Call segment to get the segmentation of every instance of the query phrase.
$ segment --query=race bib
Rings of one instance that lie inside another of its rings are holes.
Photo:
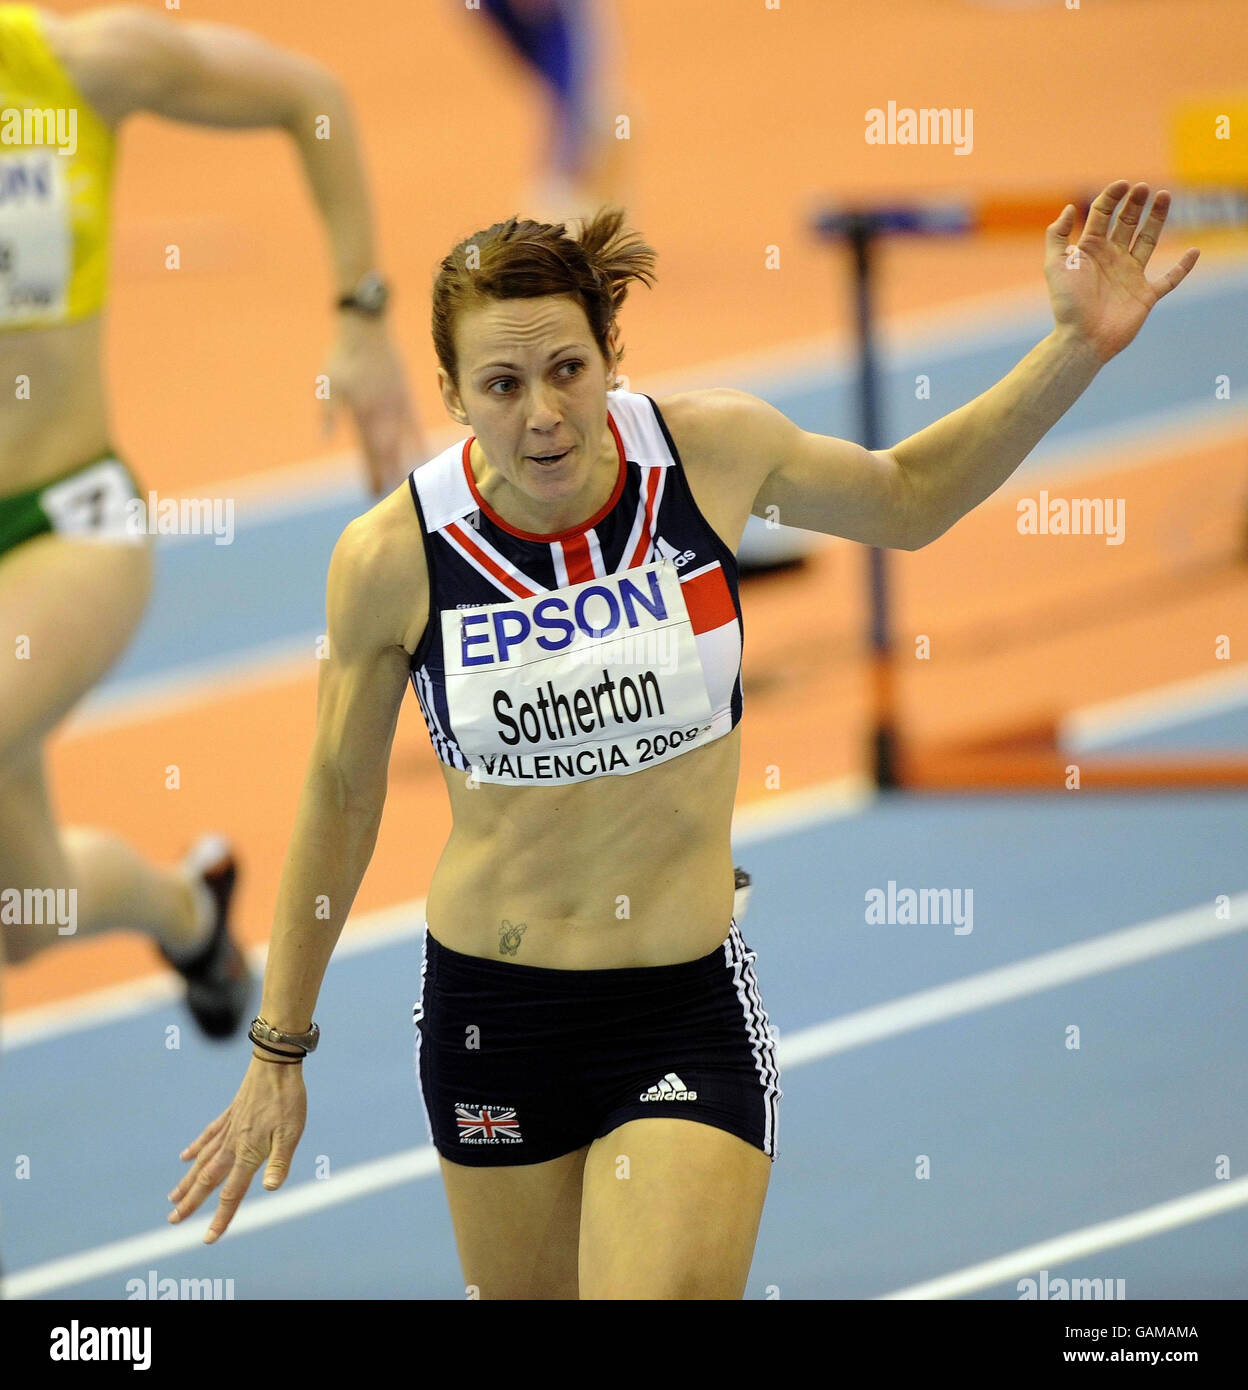
[[[72,231],[66,172],[69,161],[54,150],[0,156],[0,324],[63,316],[72,265]]]
[[[82,539],[142,543],[146,532],[136,523],[133,502],[135,495],[131,480],[124,466],[115,459],[105,459],[61,482],[52,485],[42,491],[39,500],[57,534]]]
[[[583,781],[607,773],[626,774],[647,769],[711,740],[712,708],[694,634],[674,566],[667,559],[530,598],[441,612],[447,700],[452,728],[479,781],[513,785],[557,785]]]

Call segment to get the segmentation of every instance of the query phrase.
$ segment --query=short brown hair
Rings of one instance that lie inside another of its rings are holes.
[[[625,228],[622,208],[603,208],[584,221],[577,237],[568,234],[565,223],[549,224],[512,217],[464,239],[442,261],[433,287],[432,326],[434,343],[439,363],[458,386],[458,365],[453,333],[458,313],[491,299],[502,300],[565,294],[573,295],[583,307],[596,343],[605,360],[613,348],[617,364],[623,355],[616,316],[634,279],[652,287],[657,253],[635,233]]]

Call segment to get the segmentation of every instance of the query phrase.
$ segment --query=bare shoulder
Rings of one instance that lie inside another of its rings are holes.
[[[765,404],[747,393],[733,388],[715,387],[679,393],[656,402],[683,457],[687,454],[684,445],[688,444],[690,452],[712,450],[725,455],[735,452],[735,431],[753,416],[755,406]]]
[[[775,431],[775,422],[789,424],[777,410],[758,398],[732,388],[717,387],[678,394],[656,401],[674,443],[700,511],[734,554],[762,484],[773,466],[778,452],[776,442],[768,440],[768,431]]]
[[[78,64],[134,58],[136,49],[169,41],[176,32],[175,22],[164,15],[136,4],[121,4],[95,8],[67,15],[40,10],[40,23],[60,57]]]
[[[331,625],[336,621],[372,647],[397,645],[412,653],[420,641],[428,617],[429,583],[422,534],[406,479],[400,486],[346,526],[335,546],[329,573],[329,604]]]
[[[108,122],[114,123],[134,107],[136,96],[155,81],[158,66],[152,59],[181,41],[174,20],[134,3],[94,8],[74,15],[56,15],[41,10],[40,21],[54,52],[83,94]]]
[[[720,479],[728,472],[756,488],[775,464],[777,452],[784,446],[786,432],[797,429],[781,412],[762,399],[735,388],[717,387],[677,394],[657,402],[684,462],[694,465],[713,464]]]

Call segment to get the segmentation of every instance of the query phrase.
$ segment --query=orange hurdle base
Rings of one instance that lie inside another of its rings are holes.
[[[901,742],[896,748],[897,783],[903,790],[986,792],[1061,792],[1075,790],[1110,792],[1141,790],[1166,791],[1248,791],[1248,757],[1207,755],[1126,755],[1108,756],[1063,752],[1057,747],[1056,728],[1042,727],[1019,731],[1009,737],[981,742],[918,747]]]

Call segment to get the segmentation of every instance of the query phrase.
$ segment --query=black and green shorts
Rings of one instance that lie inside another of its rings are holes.
[[[34,537],[49,532],[81,539],[141,541],[144,528],[138,524],[136,509],[131,505],[140,495],[138,484],[125,462],[110,452],[80,465],[62,475],[20,492],[0,496],[0,556]]]

